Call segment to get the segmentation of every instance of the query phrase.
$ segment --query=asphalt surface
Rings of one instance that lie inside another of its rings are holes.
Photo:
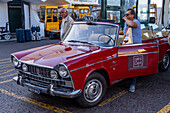
[[[129,85],[129,81],[128,79],[121,82],[108,88],[107,94],[102,102],[97,106],[90,108],[81,108],[75,101],[75,99],[70,99],[58,97],[48,96],[50,95],[42,94],[38,95],[28,91],[26,87],[23,87],[16,84],[12,79],[16,74],[14,67],[10,61],[10,54],[14,52],[50,44],[56,43],[60,40],[43,40],[39,41],[34,41],[22,43],[17,43],[16,41],[4,42],[0,42],[0,113],[51,113],[56,112],[63,113],[61,112],[68,113],[72,112],[75,113],[132,113],[157,113],[155,112],[164,113],[170,113],[170,69],[166,72],[160,72],[156,74],[138,77],[137,80],[137,85],[135,93],[128,92]]]

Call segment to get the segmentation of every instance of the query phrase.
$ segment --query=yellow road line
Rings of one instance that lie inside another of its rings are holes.
[[[7,90],[0,89],[0,92],[13,97],[19,99],[23,101],[25,101],[32,104],[39,106],[43,108],[51,110],[55,112],[61,113],[65,112],[63,113],[72,113],[69,111],[65,110],[58,107],[47,104],[36,100],[34,100],[30,98],[18,95],[11,92],[5,91]]]
[[[8,61],[4,62],[0,62],[0,64],[5,64],[10,62],[12,61]]]
[[[11,69],[5,72],[1,73],[0,74],[1,75],[2,75],[10,72],[15,70],[16,69]]]
[[[159,111],[156,113],[166,113],[170,112],[170,103],[167,105]]]
[[[13,79],[11,79],[4,81],[0,82],[0,84],[1,84],[13,81]]]
[[[1,61],[10,60],[10,58],[8,58],[0,60]]]
[[[5,69],[1,70],[0,71],[1,72],[5,72],[9,70],[10,69],[6,70],[8,69],[4,70]]]
[[[0,72],[3,72],[8,70],[0,70]]]
[[[9,65],[0,66],[3,68],[0,68],[1,69],[3,69],[9,67],[14,67],[13,64],[7,64]]]
[[[128,93],[128,91],[126,90],[124,90],[118,93],[118,94],[113,96],[110,98],[105,100],[98,105],[99,106],[103,106],[107,104],[112,101],[113,101],[118,98]],[[138,86],[143,85],[141,83],[137,83],[136,86]]]
[[[5,78],[10,76],[17,75],[17,73],[12,74],[3,76],[0,76],[0,78]]]

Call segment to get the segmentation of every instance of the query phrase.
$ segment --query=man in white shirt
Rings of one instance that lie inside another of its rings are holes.
[[[66,8],[61,8],[60,13],[63,19],[62,20],[61,26],[60,37],[61,41],[63,39],[66,33],[70,27],[71,25],[74,21],[69,15],[68,12]]]

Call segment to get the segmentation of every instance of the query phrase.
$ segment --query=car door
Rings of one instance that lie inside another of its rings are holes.
[[[124,45],[120,45],[118,48],[118,69],[119,77],[121,78],[125,78],[139,76],[151,74],[157,73],[158,71],[158,63],[159,59],[158,55],[159,53],[158,44],[156,43],[141,43],[143,44],[138,44]]]

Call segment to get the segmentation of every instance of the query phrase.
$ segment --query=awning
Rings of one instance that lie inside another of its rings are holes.
[[[42,5],[54,5],[52,6],[58,5],[62,5],[71,4],[66,0],[23,0],[30,3],[32,3]],[[44,1],[44,2],[43,3],[43,1]]]
[[[14,0],[0,0],[0,2],[9,2]]]

